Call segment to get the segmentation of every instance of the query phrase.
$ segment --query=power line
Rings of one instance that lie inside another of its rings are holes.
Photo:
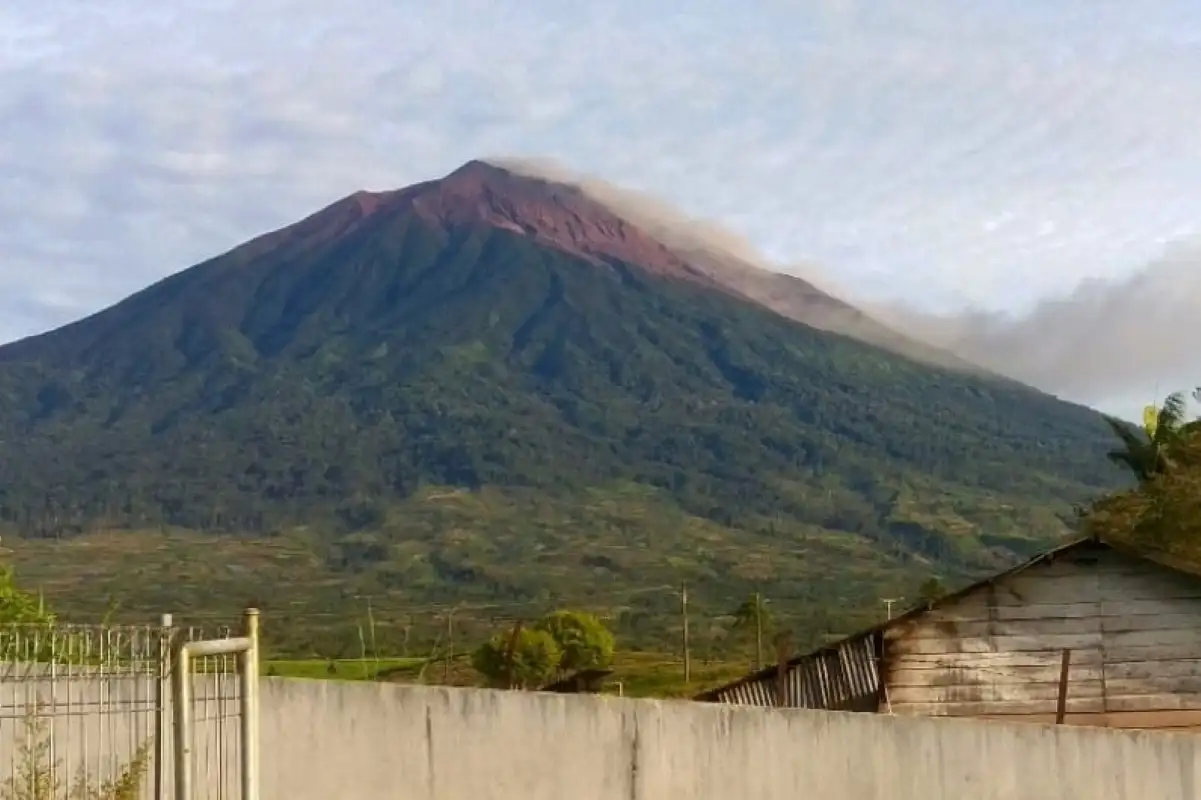
[[[417,605],[398,604],[393,613],[410,614],[438,614],[465,611],[480,611],[553,606],[566,602],[576,605],[586,605],[600,601],[614,601],[654,594],[676,594],[678,590],[674,586],[665,585],[639,589],[621,590],[608,594],[599,594],[576,598],[572,597],[473,603],[465,602],[454,602]],[[345,611],[302,611],[295,615],[311,619],[324,618],[344,619],[351,615]],[[232,606],[230,612],[211,610],[199,611],[186,614],[189,619],[223,618],[230,613],[239,613]],[[275,607],[265,604],[264,612],[291,617],[288,606]],[[378,600],[380,595],[361,595],[352,598],[365,604],[374,598]]]

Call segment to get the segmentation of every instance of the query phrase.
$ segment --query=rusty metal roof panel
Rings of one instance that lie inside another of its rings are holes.
[[[784,706],[800,708],[838,710],[858,706],[879,692],[880,680],[876,654],[876,637],[869,636],[861,639],[846,640],[835,647],[789,662],[784,677],[784,702],[778,702],[779,675],[775,670],[758,673],[752,679],[740,681],[709,693],[703,698],[712,702],[768,707]]]

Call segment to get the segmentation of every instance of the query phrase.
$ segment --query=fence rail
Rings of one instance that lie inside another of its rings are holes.
[[[160,625],[0,625],[0,800],[166,800],[173,797],[175,750],[172,737],[174,706],[170,677],[174,652],[185,643],[229,640],[235,635],[231,627],[175,627],[166,615]],[[216,654],[194,658],[187,675],[188,705],[191,720],[188,763],[197,788],[194,800],[241,797],[241,689],[245,682],[236,655]]]

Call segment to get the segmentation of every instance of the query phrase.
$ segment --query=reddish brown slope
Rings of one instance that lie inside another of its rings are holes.
[[[801,278],[765,270],[732,254],[699,246],[670,245],[577,186],[520,173],[475,159],[442,178],[387,192],[360,191],[291,226],[259,237],[233,252],[246,260],[281,247],[300,252],[349,234],[379,214],[413,214],[426,222],[445,229],[462,226],[486,225],[526,235],[540,243],[600,264],[613,260],[635,265],[655,275],[701,283],[719,291],[747,299],[783,316],[820,329],[849,336],[921,361],[960,369],[977,370],[975,366],[946,351],[905,336]]]

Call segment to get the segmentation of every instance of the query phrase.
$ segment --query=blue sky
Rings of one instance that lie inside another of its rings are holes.
[[[404,0],[171,0],[39,0],[0,8],[0,342],[57,326],[359,188],[393,188],[445,173],[471,157],[538,156],[643,192],[742,235],[782,270],[819,273],[853,298],[961,341],[1052,391],[1120,411],[1201,380],[1195,342],[1201,341],[1201,135],[1201,3],[1044,0],[1040,3],[910,0],[699,0],[688,3],[445,0],[437,4]]]

